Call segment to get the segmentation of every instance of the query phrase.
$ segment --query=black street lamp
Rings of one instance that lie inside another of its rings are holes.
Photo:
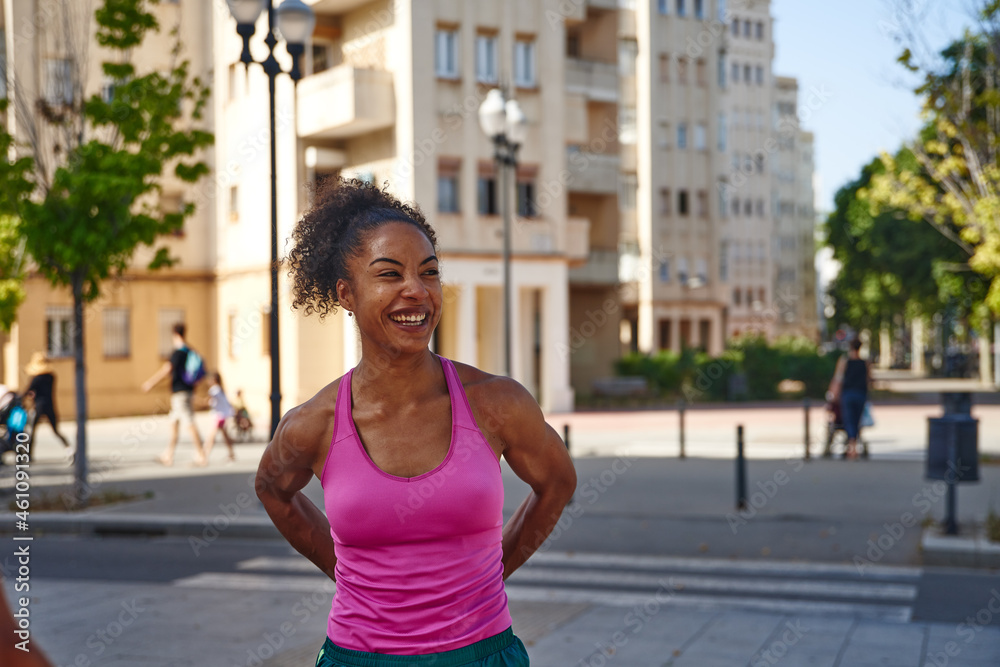
[[[278,257],[275,122],[275,99],[276,79],[279,74],[287,73],[296,84],[302,75],[299,66],[299,58],[303,54],[306,42],[312,35],[315,25],[315,15],[312,9],[301,0],[285,0],[275,9],[271,0],[227,0],[228,7],[237,24],[237,31],[243,40],[241,60],[247,67],[252,63],[260,64],[269,79],[269,104],[271,212],[270,267],[271,289],[269,328],[269,341],[271,365],[271,415],[270,434],[272,438],[280,419],[280,359],[278,313]],[[256,21],[266,7],[268,14],[268,30],[264,41],[268,47],[268,57],[262,61],[255,61],[250,52],[250,38],[254,35]],[[274,49],[278,42],[275,30],[286,41],[286,50],[292,58],[292,68],[285,73],[274,56]]]
[[[517,151],[525,139],[527,122],[524,114],[516,100],[506,100],[501,89],[491,89],[478,111],[480,125],[485,134],[490,137],[494,145],[494,158],[500,179],[499,188],[500,205],[503,224],[503,277],[504,345],[505,372],[508,377],[512,377],[511,360],[511,316],[510,241],[511,211],[507,170],[514,169],[516,179]]]

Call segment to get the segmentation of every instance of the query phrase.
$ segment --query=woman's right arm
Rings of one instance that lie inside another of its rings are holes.
[[[263,454],[255,480],[255,489],[268,514],[279,531],[294,548],[312,562],[331,579],[335,580],[336,557],[329,524],[324,514],[301,491],[314,475],[314,464],[323,450],[320,446],[328,429],[321,419],[311,419],[310,409],[301,406],[290,411],[280,421],[273,438]]]

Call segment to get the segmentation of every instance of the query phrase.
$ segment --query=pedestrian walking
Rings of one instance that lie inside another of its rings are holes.
[[[293,306],[322,317],[342,308],[357,322],[362,354],[357,366],[319,391],[314,397],[285,414],[263,456],[256,477],[256,492],[284,538],[337,583],[318,667],[406,665],[517,667],[529,664],[523,645],[512,633],[504,582],[546,539],[575,490],[576,473],[560,438],[545,422],[537,403],[519,383],[433,354],[428,345],[441,317],[443,301],[435,234],[419,211],[374,186],[356,180],[340,181],[317,194],[315,205],[295,226],[289,264],[294,287]],[[532,491],[504,526],[501,457]],[[322,482],[326,516],[300,492],[314,475]]]
[[[208,390],[210,403],[213,413],[213,427],[208,437],[205,452],[206,459],[210,456],[217,434],[221,432],[222,437],[228,448],[228,461],[235,461],[235,453],[232,440],[225,427],[226,421],[235,416],[235,412],[224,391],[220,373],[214,371],[210,376],[211,384]]]
[[[172,333],[173,353],[157,372],[142,385],[142,391],[147,392],[169,375],[171,383],[171,393],[169,418],[171,425],[170,438],[166,450],[156,459],[165,466],[172,466],[179,433],[180,422],[184,421],[189,425],[195,449],[194,465],[199,466],[207,465],[207,459],[203,451],[201,437],[194,420],[192,401],[194,387],[199,378],[198,369],[200,362],[200,356],[190,359],[199,363],[188,365],[190,355],[198,354],[188,348],[186,341],[186,326],[182,323],[178,323],[173,326]],[[201,375],[205,374],[202,367]]]
[[[857,337],[850,341],[848,354],[839,358],[830,388],[831,400],[839,403],[842,423],[847,434],[847,449],[845,455],[847,459],[856,459],[858,455],[857,450],[857,442],[859,437],[861,420],[868,397],[868,392],[871,385],[871,374],[868,362],[860,357],[860,350],[862,343]]]
[[[43,417],[48,421],[55,435],[59,438],[67,452],[67,456],[71,459],[76,448],[58,431],[58,419],[55,403],[55,370],[43,352],[34,352],[25,368],[26,374],[31,377],[26,395],[32,398],[34,414],[31,424],[31,444],[30,449],[34,452],[37,441],[37,427]]]

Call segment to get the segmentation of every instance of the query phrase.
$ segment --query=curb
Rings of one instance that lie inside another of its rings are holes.
[[[56,512],[34,513],[29,516],[30,530],[18,534],[14,529],[18,520],[15,513],[0,513],[0,534],[17,534],[27,536],[34,536],[42,534],[71,534],[117,536],[179,536],[211,542],[220,537],[262,539],[282,538],[269,517],[236,517],[231,519],[223,515],[212,516],[161,514],[111,514]]]
[[[924,565],[990,569],[1000,569],[1000,543],[988,541],[984,529],[976,529],[974,534],[969,535],[967,530],[964,536],[950,536],[942,534],[939,527],[925,529],[921,538],[921,548]]]

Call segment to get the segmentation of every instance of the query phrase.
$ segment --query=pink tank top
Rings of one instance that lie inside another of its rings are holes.
[[[503,484],[499,461],[478,427],[453,364],[440,356],[451,401],[451,443],[444,461],[433,470],[410,479],[391,475],[376,466],[362,445],[352,417],[351,370],[342,378],[337,397],[333,440],[321,476],[325,506],[338,559],[335,571],[337,584],[328,625],[328,638],[342,648],[383,654],[410,655],[442,652],[460,648],[505,631],[511,624],[502,577]]]

